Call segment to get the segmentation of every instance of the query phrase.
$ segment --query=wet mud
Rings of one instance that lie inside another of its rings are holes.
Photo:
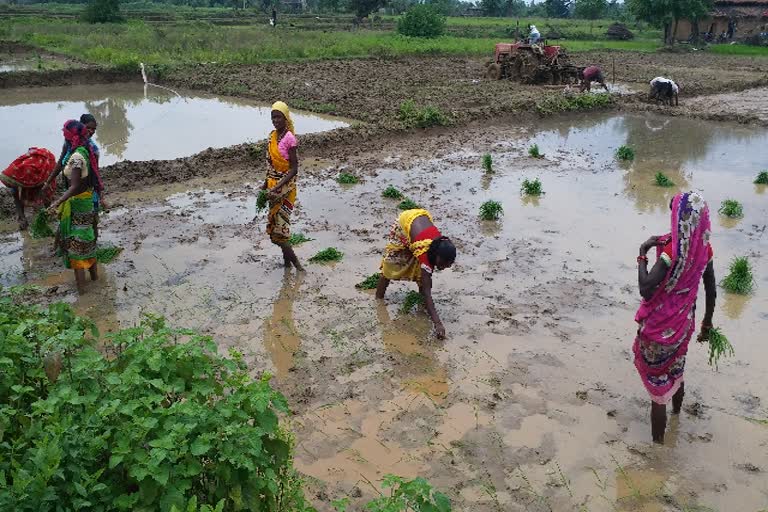
[[[117,207],[102,218],[103,239],[126,248],[120,259],[102,271],[104,278],[78,300],[71,277],[50,255],[49,243],[10,233],[0,238],[0,262],[5,283],[38,283],[46,298],[70,301],[106,332],[135,323],[144,311],[163,314],[174,324],[199,329],[215,337],[222,351],[235,348],[243,353],[255,374],[269,371],[294,410],[287,420],[297,437],[296,461],[318,510],[331,510],[330,499],[352,494],[355,505],[375,494],[372,487],[387,473],[425,477],[450,495],[457,511],[576,510],[667,511],[706,506],[718,510],[760,510],[766,503],[768,394],[763,383],[768,368],[759,334],[768,306],[768,280],[765,188],[752,185],[768,135],[764,129],[633,114],[617,116],[592,114],[525,124],[498,122],[382,140],[346,154],[335,152],[303,159],[293,229],[314,239],[296,248],[302,261],[328,246],[344,251],[344,260],[334,265],[309,264],[305,276],[283,271],[278,250],[267,241],[263,218],[255,215],[256,188],[263,168],[254,164],[250,173],[224,168],[214,179],[200,175],[184,182],[115,192]],[[640,242],[669,229],[668,197],[684,188],[702,189],[713,210],[713,242],[718,280],[734,255],[750,255],[758,282],[755,293],[742,299],[720,291],[715,319],[736,347],[736,357],[721,361],[718,373],[708,366],[705,347],[692,345],[688,358],[684,414],[671,419],[665,447],[650,443],[649,401],[632,364],[633,316],[638,303],[635,257]],[[455,241],[460,255],[453,269],[435,275],[435,301],[450,336],[436,341],[424,311],[399,311],[411,284],[392,283],[383,303],[353,286],[377,270],[388,228],[399,213],[395,202],[379,195],[390,184],[432,212],[439,227]],[[714,212],[726,196],[744,204],[745,217],[736,223],[723,222]],[[505,216],[498,222],[480,222],[477,208],[488,198],[502,202]],[[522,179],[540,177],[546,195],[534,201],[520,197]],[[631,144],[638,154],[635,164],[619,165],[612,155],[621,144]],[[361,177],[361,185],[343,186],[332,180],[342,168]],[[671,190],[653,186],[652,177],[662,169],[678,184]],[[480,157],[491,152],[496,173],[484,176]],[[537,142],[545,158],[531,159],[526,149]]]

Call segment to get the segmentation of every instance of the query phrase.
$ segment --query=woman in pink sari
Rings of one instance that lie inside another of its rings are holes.
[[[711,328],[716,296],[716,283],[712,260],[712,250],[709,243],[710,233],[709,209],[701,194],[691,192],[676,194],[671,203],[671,234],[652,237],[641,245],[638,259],[638,283],[643,300],[635,318],[639,325],[633,348],[636,368],[651,398],[651,428],[654,442],[663,443],[666,426],[666,405],[671,399],[674,415],[680,413],[684,392],[683,374],[689,342],[696,328],[695,315],[697,293],[703,276],[706,295],[706,308],[698,341],[705,341]],[[652,246],[657,248],[657,260],[649,273],[647,267],[648,259],[646,255]]]

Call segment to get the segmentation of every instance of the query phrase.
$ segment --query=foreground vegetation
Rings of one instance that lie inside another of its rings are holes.
[[[169,328],[161,318],[148,316],[138,327],[124,330],[102,339],[91,322],[75,316],[69,305],[59,303],[40,308],[29,304],[33,289],[0,290],[0,430],[0,509],[17,511],[104,510],[224,511],[297,512],[313,510],[303,497],[302,482],[292,465],[293,437],[280,420],[289,411],[285,398],[271,387],[269,375],[251,379],[240,354],[232,350],[227,358],[218,354],[214,340],[191,331]],[[422,479],[407,480],[387,475],[383,486],[392,490],[366,505],[367,510],[392,512],[414,510],[450,511],[450,501]],[[349,500],[343,499],[337,502],[341,510]]]

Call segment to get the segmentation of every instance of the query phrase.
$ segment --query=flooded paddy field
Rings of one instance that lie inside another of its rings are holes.
[[[0,239],[0,263],[6,283],[37,283],[50,298],[68,301],[106,332],[135,324],[144,311],[165,315],[172,324],[199,329],[214,336],[222,351],[236,347],[256,372],[269,371],[295,411],[289,423],[296,436],[296,466],[309,478],[309,494],[320,511],[331,510],[330,500],[342,495],[369,496],[384,473],[425,477],[451,497],[458,511],[530,510],[651,511],[696,510],[762,510],[768,503],[768,391],[764,383],[768,364],[760,329],[768,319],[768,234],[768,190],[751,182],[762,167],[768,130],[647,115],[592,114],[579,117],[555,118],[529,126],[504,121],[384,140],[372,150],[324,158],[316,153],[302,161],[294,229],[314,239],[296,248],[302,262],[326,246],[344,251],[344,260],[334,265],[309,264],[307,274],[284,273],[279,252],[265,236],[265,217],[255,215],[256,189],[265,169],[229,169],[167,189],[115,190],[113,202],[123,204],[102,217],[102,238],[126,249],[83,298],[76,297],[71,272],[63,272],[50,254],[50,243],[11,233]],[[692,343],[688,359],[684,414],[670,420],[665,447],[650,443],[649,401],[632,364],[633,318],[639,299],[635,258],[641,241],[669,230],[668,201],[677,190],[701,189],[712,210],[715,271],[721,280],[732,256],[749,255],[757,280],[755,293],[741,298],[720,290],[714,320],[731,339],[737,355],[722,361],[718,372],[708,366],[706,348]],[[383,303],[353,286],[377,270],[387,231],[399,213],[397,202],[380,197],[389,184],[431,211],[439,228],[456,242],[460,254],[453,269],[436,274],[434,296],[449,336],[442,342],[431,336],[429,318],[421,311],[401,312],[402,301],[414,285],[393,282]],[[715,211],[726,197],[742,202],[746,216],[736,222],[723,220]],[[505,216],[498,222],[479,222],[478,207],[488,198],[502,202]],[[538,199],[520,197],[520,184],[524,178],[540,178],[546,195]],[[621,144],[633,145],[638,157],[633,164],[619,164],[612,155]],[[360,185],[342,186],[332,180],[341,169],[361,177]],[[677,185],[669,190],[652,185],[655,172],[664,171]],[[495,174],[483,174],[481,156],[492,154]],[[544,158],[529,158],[528,146],[537,143]]]
[[[271,129],[269,105],[228,97],[218,97],[184,90],[176,91],[156,86],[137,83],[91,85],[74,87],[55,87],[4,90],[0,99],[0,117],[11,126],[23,126],[24,130],[3,130],[0,134],[0,161],[9,162],[32,146],[46,147],[58,156],[62,143],[61,128],[66,120],[79,118],[84,111],[93,114],[99,124],[95,139],[101,150],[100,164],[106,165],[125,160],[171,159],[190,156],[208,148],[220,148],[265,138]],[[315,133],[348,125],[343,120],[299,111],[295,114],[300,133]]]

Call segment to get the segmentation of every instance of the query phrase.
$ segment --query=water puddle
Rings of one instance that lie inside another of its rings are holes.
[[[180,97],[168,90],[150,85],[146,88],[140,83],[116,84],[5,90],[0,101],[0,117],[5,122],[0,134],[0,162],[9,162],[32,146],[45,147],[58,156],[62,143],[61,128],[66,120],[79,118],[85,112],[93,113],[99,124],[95,139],[101,150],[101,165],[107,165],[124,160],[172,159],[192,155],[210,147],[219,148],[266,138],[272,128],[269,106],[241,99],[214,96],[179,90]],[[294,120],[298,134],[320,132],[346,126],[346,121],[327,116],[298,112],[294,112]],[[22,126],[23,130],[12,128]]]

